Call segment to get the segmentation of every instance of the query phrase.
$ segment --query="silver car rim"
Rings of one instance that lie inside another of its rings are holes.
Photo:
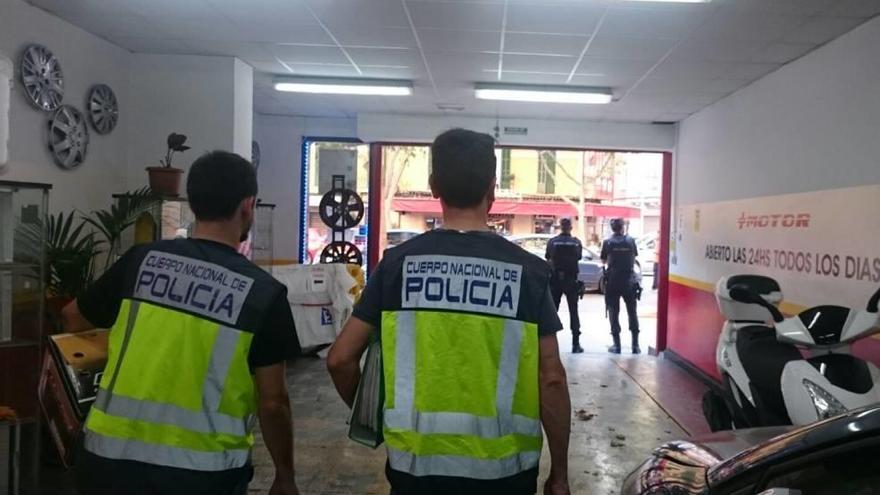
[[[34,44],[25,49],[20,62],[21,80],[29,100],[38,109],[49,112],[57,110],[61,104],[64,94],[64,86],[63,73],[60,63],[53,53],[44,46]]]
[[[89,120],[93,128],[98,134],[105,135],[113,131],[118,121],[119,110],[116,95],[108,85],[100,84],[92,87],[89,93],[87,104],[87,112]]]
[[[85,120],[81,112],[70,105],[62,105],[53,115],[49,122],[49,128],[48,145],[56,164],[65,169],[75,169],[84,163],[89,142],[89,135]]]

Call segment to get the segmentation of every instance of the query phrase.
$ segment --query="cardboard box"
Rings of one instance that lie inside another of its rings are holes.
[[[106,365],[109,331],[104,329],[74,334],[64,334],[51,336],[44,357],[39,390],[39,397],[42,412],[52,439],[65,466],[69,466],[85,420],[91,406],[95,401],[103,372]]]

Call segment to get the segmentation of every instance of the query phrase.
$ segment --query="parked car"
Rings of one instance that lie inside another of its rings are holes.
[[[583,257],[579,264],[579,271],[578,278],[584,285],[585,291],[597,291],[604,294],[606,284],[604,276],[603,264],[598,253],[590,248],[585,247],[583,251]],[[555,236],[549,234],[528,234],[507,237],[509,241],[537,256],[544,259],[548,240]],[[637,259],[635,266],[637,280],[641,285],[642,275],[641,264]]]
[[[659,248],[659,244],[657,234],[647,234],[636,239],[637,248],[639,252],[639,258],[646,273],[653,274],[653,268],[655,257],[655,253]]]
[[[386,248],[389,248],[397,246],[423,233],[421,232],[413,230],[399,229],[389,229],[386,233]]]
[[[803,427],[776,427],[740,430],[717,433],[693,439],[669,442],[660,447],[626,479],[621,491],[622,495],[738,495],[742,494],[835,495],[839,494],[872,495],[880,494],[880,470],[876,467],[880,454],[880,406],[871,406]]]

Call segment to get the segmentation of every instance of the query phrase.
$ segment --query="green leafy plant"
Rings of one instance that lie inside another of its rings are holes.
[[[172,133],[167,137],[167,150],[165,158],[159,161],[161,165],[166,168],[172,168],[172,159],[175,152],[183,152],[191,148],[185,145],[187,139],[187,135]]]
[[[84,222],[92,226],[107,246],[106,258],[104,269],[109,268],[116,260],[120,254],[120,243],[123,232],[133,225],[141,214],[151,208],[159,200],[147,186],[135,191],[122,195],[117,203],[108,210],[101,210],[95,211],[90,215],[83,217]]]
[[[54,215],[49,215],[45,227],[41,222],[27,223],[19,225],[17,247],[21,252],[20,259],[27,259],[34,263],[39,263],[39,253],[44,250],[46,262],[44,275],[47,296],[65,299],[72,299],[82,292],[94,279],[95,269],[95,259],[100,253],[101,240],[96,240],[93,232],[85,230],[86,222],[74,212],[61,212]],[[38,277],[38,271],[33,276]]]
[[[47,292],[52,296],[66,298],[74,298],[83,292],[94,279],[95,271],[95,259],[100,253],[101,241],[97,240],[93,232],[85,231],[86,222],[81,219],[78,224],[74,225],[75,214],[71,211],[67,216],[62,212],[48,218],[46,254],[47,262]]]

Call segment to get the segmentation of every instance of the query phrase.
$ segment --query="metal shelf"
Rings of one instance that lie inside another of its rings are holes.
[[[30,263],[4,262],[0,261],[0,270],[7,271],[15,270],[20,269],[38,269],[41,267],[40,264]]]

